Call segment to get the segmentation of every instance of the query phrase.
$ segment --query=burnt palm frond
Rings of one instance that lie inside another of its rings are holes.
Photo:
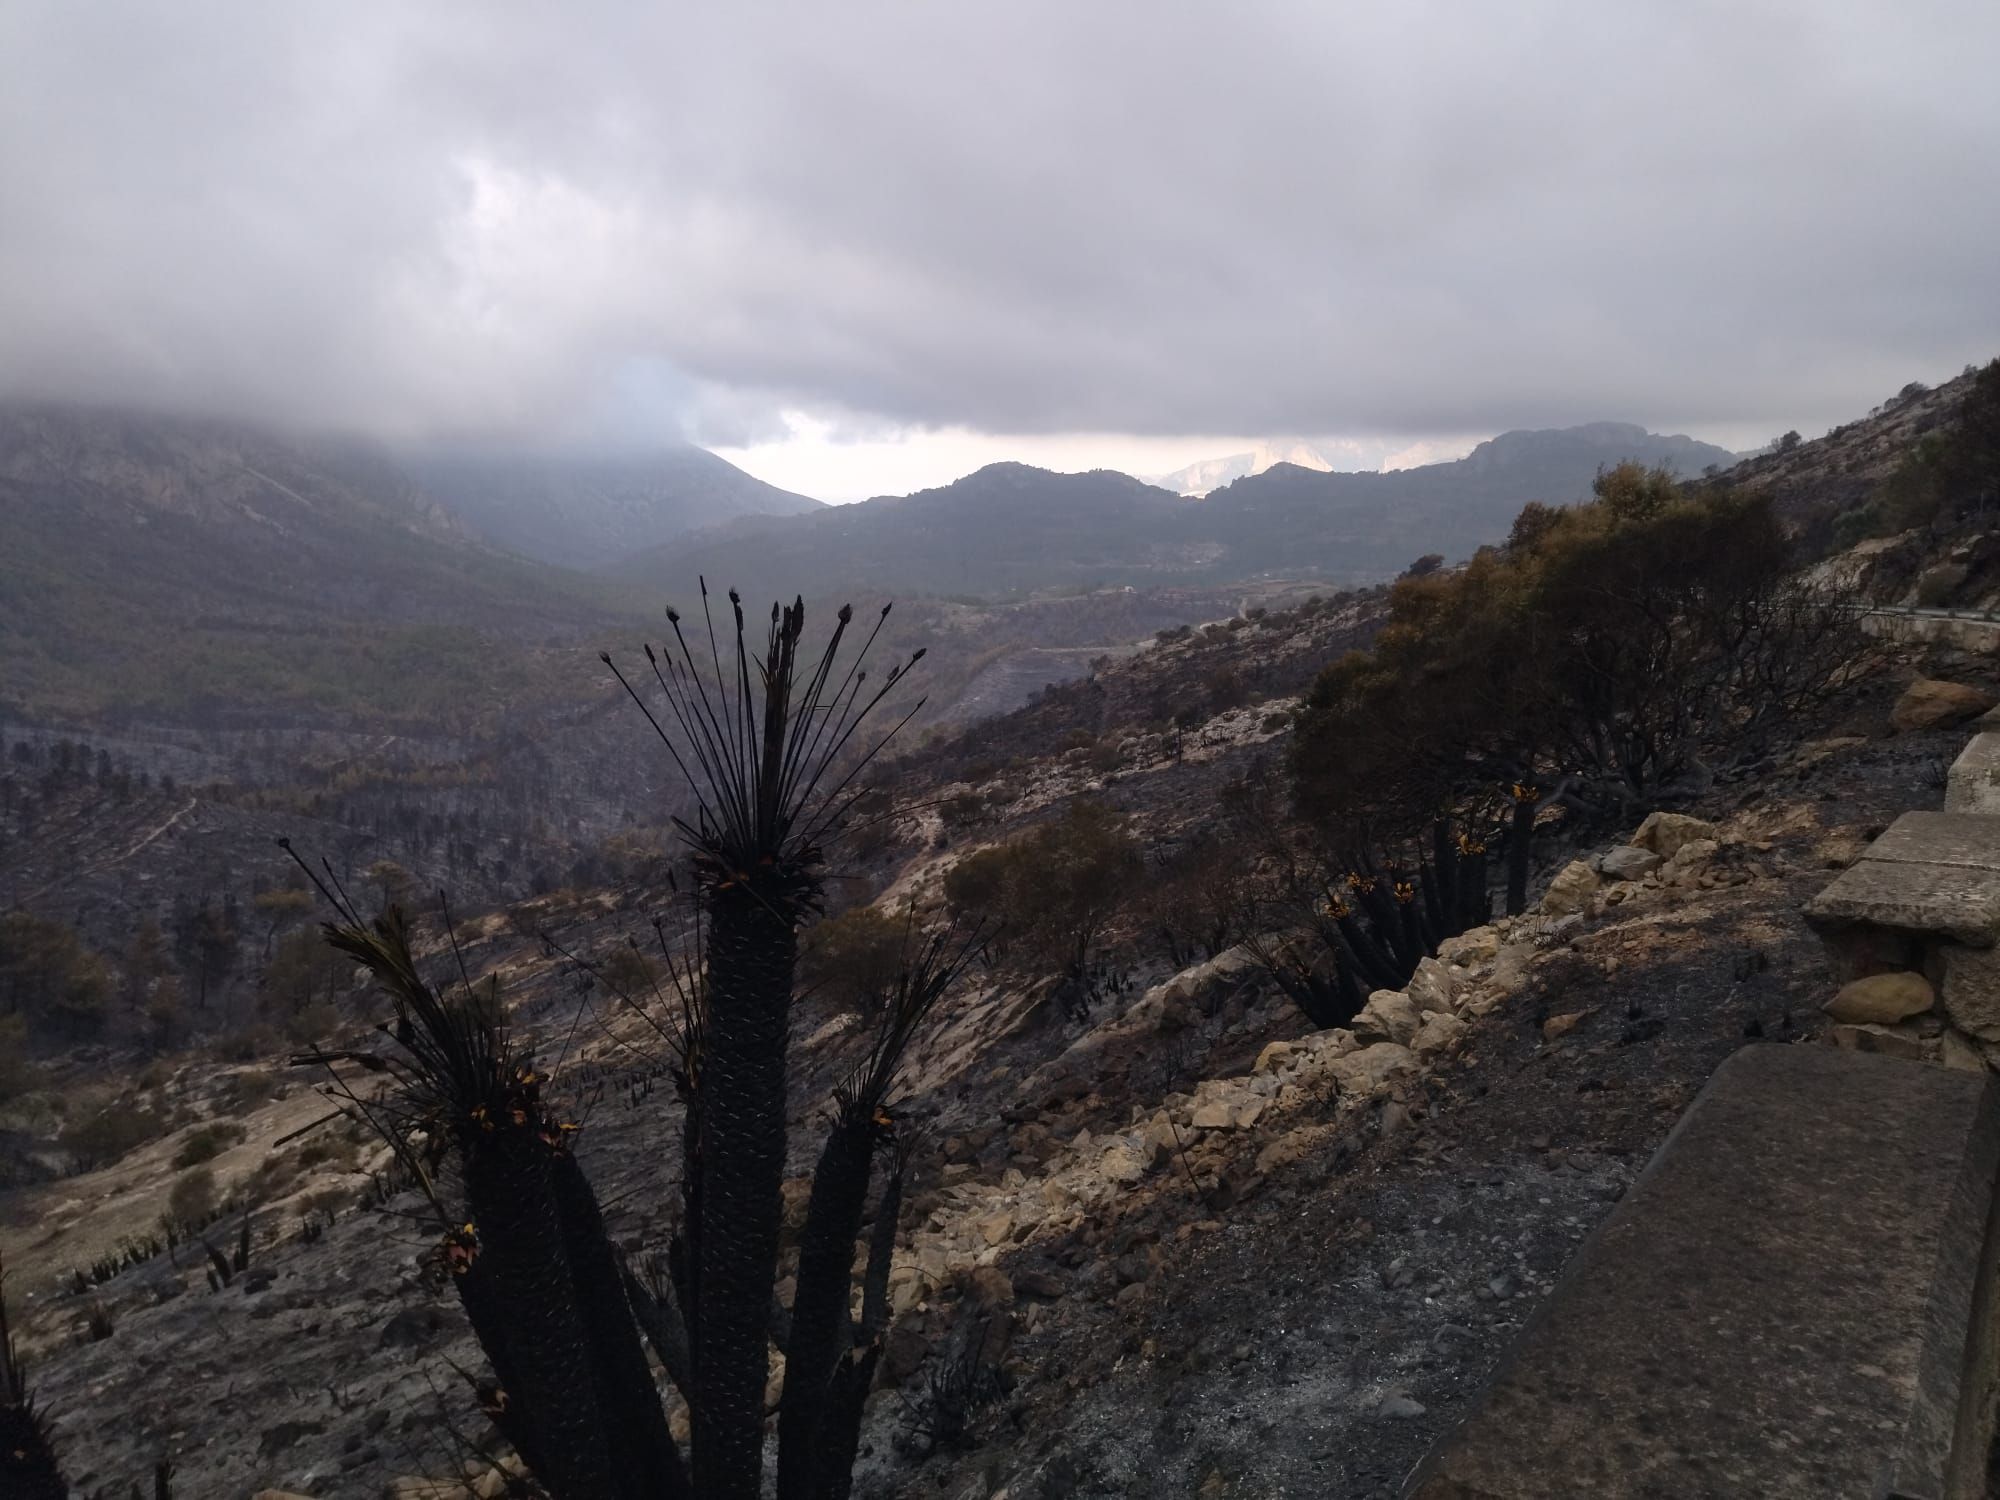
[[[886,604],[857,652],[843,661],[842,646],[854,614],[850,605],[839,608],[835,629],[816,661],[802,659],[799,649],[805,626],[804,601],[773,607],[761,654],[751,649],[740,595],[729,593],[735,635],[733,659],[726,659],[718,638],[705,579],[700,591],[708,648],[705,664],[686,637],[678,610],[666,611],[675,644],[666,650],[644,649],[665,715],[658,714],[607,652],[600,657],[651,724],[698,805],[692,821],[674,820],[694,851],[704,883],[803,883],[809,895],[825,839],[854,800],[853,784],[909,716],[872,737],[863,731],[874,712],[925,654],[920,648],[871,689],[865,663],[890,611]]]

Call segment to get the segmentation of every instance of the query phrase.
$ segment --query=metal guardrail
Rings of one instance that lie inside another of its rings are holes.
[[[2000,624],[2000,610],[1957,610],[1939,607],[1880,605],[1861,603],[1848,603],[1841,606],[1863,616],[1871,615],[1958,620]]]

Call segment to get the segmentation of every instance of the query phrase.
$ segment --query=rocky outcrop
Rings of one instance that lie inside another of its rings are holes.
[[[1697,840],[1713,841],[1719,837],[1715,824],[1689,815],[1656,810],[1643,821],[1631,840],[1633,847],[1656,854],[1663,860],[1672,858],[1684,845]]]

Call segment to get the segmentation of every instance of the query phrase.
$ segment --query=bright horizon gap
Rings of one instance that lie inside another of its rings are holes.
[[[1297,443],[1311,447],[1341,472],[1387,472],[1460,459],[1496,433],[1385,437],[1204,435],[1153,437],[1111,433],[1033,434],[984,433],[962,428],[908,429],[880,436],[840,437],[836,425],[798,412],[786,412],[786,437],[742,446],[716,446],[711,451],[761,481],[832,504],[847,504],[883,496],[898,496],[947,485],[991,464],[1011,461],[1066,474],[1106,468],[1144,479],[1171,474],[1190,466],[1266,449],[1284,450]],[[1760,447],[1778,434],[1754,435],[1730,426],[1694,430],[1641,423],[1654,432],[1684,434],[1738,452]]]

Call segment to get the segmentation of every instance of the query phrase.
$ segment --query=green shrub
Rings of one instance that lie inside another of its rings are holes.
[[[173,1163],[176,1169],[186,1169],[212,1160],[245,1138],[246,1133],[241,1126],[225,1121],[215,1121],[196,1127],[187,1134],[176,1153]]]
[[[170,1190],[167,1207],[162,1221],[183,1232],[190,1232],[213,1219],[218,1205],[218,1190],[214,1172],[208,1166],[197,1166],[177,1179]]]
[[[121,1101],[65,1128],[57,1138],[57,1146],[80,1171],[93,1171],[112,1164],[163,1133],[164,1123],[160,1116],[148,1108]]]
[[[807,981],[835,1003],[869,1016],[877,1013],[893,989],[904,963],[909,923],[866,904],[824,920],[807,929],[801,940],[800,968]]]

